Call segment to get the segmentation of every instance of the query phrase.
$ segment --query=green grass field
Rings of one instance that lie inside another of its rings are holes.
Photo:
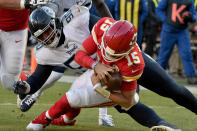
[[[46,110],[56,101],[63,95],[68,88],[70,84],[62,83],[57,83],[54,87],[47,90],[36,104],[29,111],[24,113],[19,110],[16,106],[16,96],[14,93],[0,87],[0,131],[23,131],[29,122],[35,118],[41,113]],[[72,131],[148,131],[148,128],[144,127],[137,123],[131,118],[125,114],[121,114],[117,112],[114,108],[109,108],[108,111],[109,114],[113,115],[115,126],[114,128],[106,127],[102,127],[98,126],[98,108],[92,108],[90,109],[82,109],[81,114],[77,118],[77,123],[74,127],[51,126],[46,127],[45,131],[61,131],[65,130]],[[140,93],[141,102],[149,106],[155,110],[160,116],[166,120],[175,124],[180,127],[184,131],[197,131],[197,116],[193,113],[182,107],[177,105],[171,100],[161,97],[156,94],[149,91],[142,90]]]

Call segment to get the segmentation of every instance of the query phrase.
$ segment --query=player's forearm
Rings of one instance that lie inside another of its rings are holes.
[[[94,64],[96,61],[92,59],[89,55],[84,52],[80,50],[76,52],[78,53],[75,54],[75,61],[80,65],[85,68],[91,69],[95,67],[92,66],[96,66]]]
[[[94,84],[93,82],[94,87],[92,88],[98,93],[104,97],[113,101],[111,102],[115,102],[114,103],[126,108],[129,108],[134,105],[134,101],[132,96],[127,97],[122,94],[123,93],[115,92],[111,92],[107,90],[103,87],[102,88],[101,83],[98,83],[94,85]],[[93,78],[90,79],[94,80]]]
[[[133,104],[134,106],[133,101],[132,99],[128,99],[120,93],[116,92],[114,92],[110,94],[109,99],[113,101],[115,103],[123,107],[128,108],[132,106]]]
[[[21,9],[21,8],[20,4],[21,0],[0,0],[0,7],[11,9]]]
[[[93,4],[95,7],[100,17],[108,17],[113,18],[112,14],[110,12],[108,7],[105,3],[100,0],[92,0]]]

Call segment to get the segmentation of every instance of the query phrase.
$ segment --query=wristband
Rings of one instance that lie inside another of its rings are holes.
[[[20,8],[23,9],[25,8],[25,0],[20,0]]]
[[[96,61],[92,64],[92,69],[94,70],[96,65],[100,62]]]
[[[101,83],[98,83],[93,87],[95,91],[104,97],[108,99],[109,99],[110,96],[110,92],[106,90],[103,88],[102,89]]]

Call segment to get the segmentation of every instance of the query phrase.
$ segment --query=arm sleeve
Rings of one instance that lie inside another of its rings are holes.
[[[30,86],[31,87],[30,90],[29,94],[33,94],[34,93],[41,88],[46,81],[50,75],[54,67],[52,66],[46,65],[42,65],[38,64],[35,71],[27,80],[27,82]]]
[[[90,14],[89,24],[89,28],[90,32],[93,28],[93,27],[97,22],[98,20],[99,22],[100,17]]]
[[[93,2],[92,0],[93,4],[97,11],[99,15],[99,16],[104,17],[108,17],[113,18],[111,13],[110,12],[108,7],[105,2],[103,2],[99,0],[93,0]]]
[[[76,52],[75,57],[75,61],[80,65],[86,68],[91,69],[92,69],[92,64],[96,61],[94,60],[89,56],[93,54],[97,51],[97,47],[96,44],[95,44],[93,39],[92,36],[89,36],[83,43],[82,45],[87,52],[87,53],[83,51],[80,50]]]
[[[165,0],[161,0],[159,3],[157,8],[156,9],[156,14],[159,19],[163,22],[165,22],[166,18],[166,14],[165,13],[167,6],[167,1]]]

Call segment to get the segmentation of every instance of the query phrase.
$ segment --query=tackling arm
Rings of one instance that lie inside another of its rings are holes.
[[[101,17],[108,17],[113,18],[112,14],[110,13],[109,9],[103,0],[92,0],[93,4],[95,7],[97,11]]]

